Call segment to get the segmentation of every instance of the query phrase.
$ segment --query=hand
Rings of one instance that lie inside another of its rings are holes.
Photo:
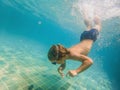
[[[64,73],[60,73],[61,77],[64,78]]]
[[[58,71],[62,78],[64,77],[64,73],[62,71],[60,67],[58,70]]]
[[[68,71],[69,72],[65,75],[68,76],[68,75],[72,77],[73,77],[77,75],[78,74],[76,70],[72,70]]]

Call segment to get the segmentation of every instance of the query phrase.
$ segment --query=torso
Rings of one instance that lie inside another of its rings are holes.
[[[72,48],[69,48],[70,53],[72,54],[76,53],[79,54],[77,53],[85,55],[87,56],[92,46],[93,42],[93,40],[87,39],[84,40],[80,42],[80,43],[76,45],[71,47]]]

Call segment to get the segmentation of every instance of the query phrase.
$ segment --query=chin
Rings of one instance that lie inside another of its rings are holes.
[[[59,64],[63,64],[63,62],[58,62],[60,63],[56,63]]]

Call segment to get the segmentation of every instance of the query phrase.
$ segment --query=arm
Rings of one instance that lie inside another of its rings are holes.
[[[60,65],[58,69],[58,71],[63,78],[64,75],[62,71],[65,69],[66,65],[66,61],[65,63]]]
[[[68,71],[67,76],[68,74],[72,77],[73,77],[85,70],[90,67],[93,63],[92,59],[84,55],[80,55],[78,56],[74,56],[73,58],[78,60],[82,62],[82,63],[76,70],[72,70]]]
[[[93,63],[92,59],[84,55],[80,55],[80,61],[82,61],[82,62],[81,66],[76,69],[76,72],[79,73],[80,73],[90,67]]]

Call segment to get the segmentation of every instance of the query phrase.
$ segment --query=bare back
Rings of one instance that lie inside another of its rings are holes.
[[[89,55],[88,54],[92,46],[93,42],[93,40],[87,39],[86,39],[82,41],[78,44],[74,46],[73,45],[70,49],[69,47],[69,50],[72,54],[73,52],[85,55]]]

